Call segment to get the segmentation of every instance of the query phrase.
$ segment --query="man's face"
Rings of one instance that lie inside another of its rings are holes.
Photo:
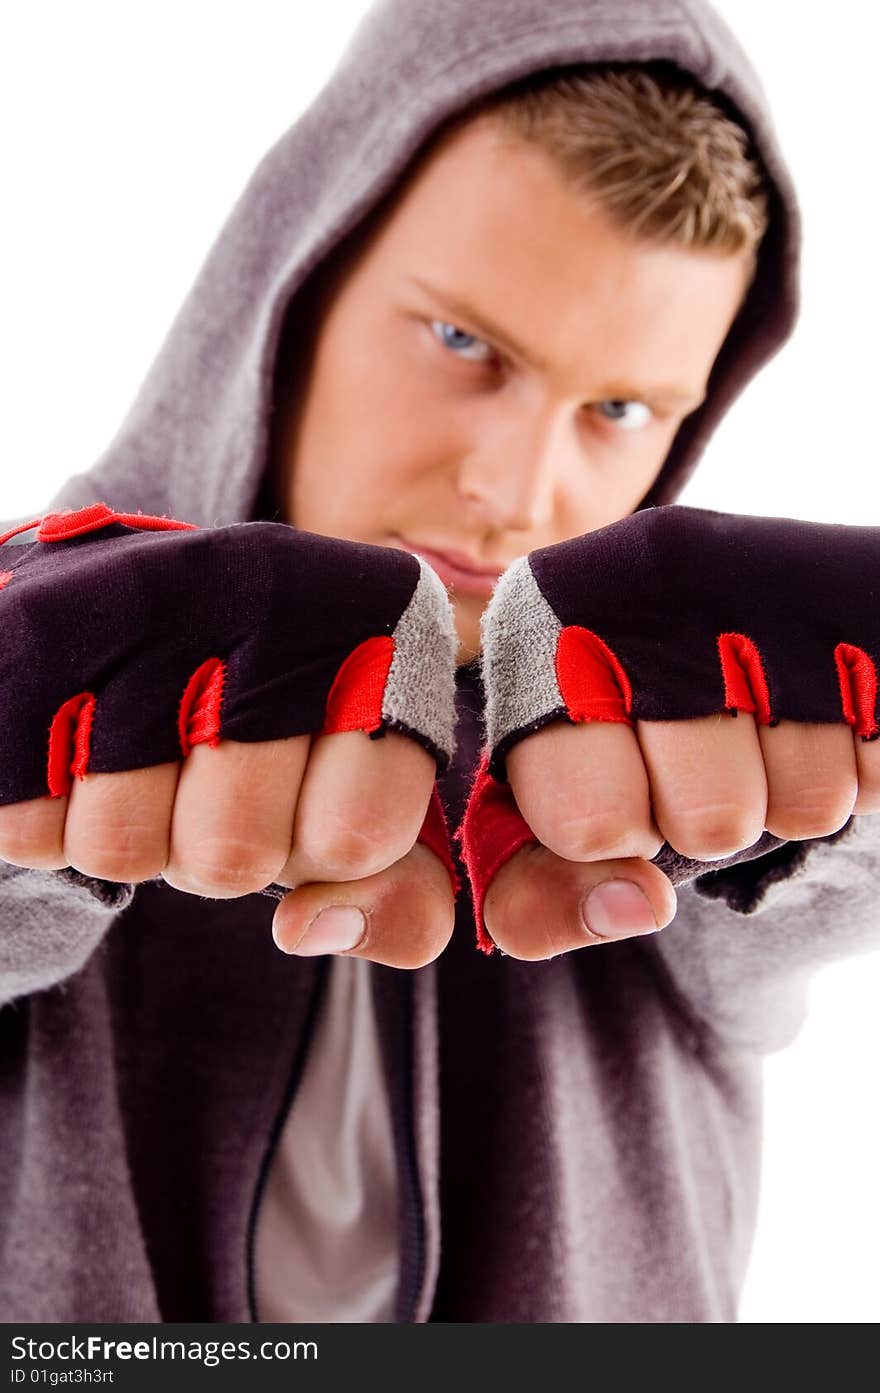
[[[480,651],[479,623],[494,577],[468,578],[436,554],[453,552],[476,568],[504,569],[516,556],[599,528],[630,514],[656,478],[682,419],[700,404],[711,367],[748,286],[745,258],[656,247],[623,236],[586,197],[567,188],[546,153],[509,135],[484,115],[453,132],[417,167],[364,245],[333,283],[299,368],[281,386],[275,468],[278,502],[285,521],[310,532],[417,551],[440,573],[454,605],[461,665]]]

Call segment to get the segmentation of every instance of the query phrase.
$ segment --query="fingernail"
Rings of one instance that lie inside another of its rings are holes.
[[[608,880],[595,887],[581,904],[581,912],[587,929],[597,936],[604,938],[616,938],[627,935],[654,932],[658,927],[650,902],[642,891],[635,883],[624,880]]]
[[[359,908],[351,906],[331,906],[325,908],[312,920],[303,936],[292,951],[297,954],[307,956],[341,952],[352,949],[361,941],[366,931],[366,918]]]

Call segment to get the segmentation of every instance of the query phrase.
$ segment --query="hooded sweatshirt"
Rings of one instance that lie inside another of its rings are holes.
[[[852,818],[834,836],[790,843],[771,836],[678,887],[678,914],[662,933],[533,964],[479,952],[466,882],[450,947],[433,963],[410,973],[353,959],[285,957],[270,938],[273,902],[263,894],[216,901],[180,892],[160,879],[126,886],[79,874],[0,866],[0,1317],[7,1321],[254,1321],[283,1318],[504,1322],[733,1321],[754,1227],[759,1173],[762,1055],[791,1041],[804,1016],[806,983],[819,965],[877,944],[878,819]],[[311,275],[399,182],[439,126],[475,100],[533,71],[583,62],[668,60],[692,75],[747,129],[769,181],[771,218],[752,288],[715,362],[705,403],[683,422],[643,508],[674,501],[729,404],[790,335],[798,309],[799,210],[756,73],[724,23],[702,0],[506,0],[380,0],[361,21],[322,92],[260,162],[219,235],[115,438],[91,470],[71,477],[48,505],[55,511],[97,501],[212,527],[264,517],[274,369],[283,322],[295,317]],[[439,784],[451,826],[458,825],[485,733],[479,662],[457,672],[457,754]]]

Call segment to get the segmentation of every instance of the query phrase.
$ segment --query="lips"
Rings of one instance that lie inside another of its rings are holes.
[[[401,545],[407,550],[422,557],[437,573],[446,585],[460,593],[480,596],[487,598],[491,596],[495,583],[506,567],[500,566],[479,566],[462,553],[454,551],[437,551],[423,545],[400,538]]]

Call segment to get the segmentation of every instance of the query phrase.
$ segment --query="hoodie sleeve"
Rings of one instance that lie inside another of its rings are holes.
[[[678,887],[679,909],[670,925],[644,942],[644,950],[652,954],[667,991],[701,1036],[720,1047],[768,1054],[791,1043],[807,1015],[807,987],[816,970],[831,962],[880,947],[880,907],[876,891],[880,880],[880,815],[853,817],[835,837],[788,843],[765,856],[706,874]]]
[[[131,903],[135,892],[134,884],[111,882],[88,877],[70,867],[55,871],[24,869],[0,861],[0,1007],[18,998],[55,986],[81,969],[96,949],[119,914]]]

